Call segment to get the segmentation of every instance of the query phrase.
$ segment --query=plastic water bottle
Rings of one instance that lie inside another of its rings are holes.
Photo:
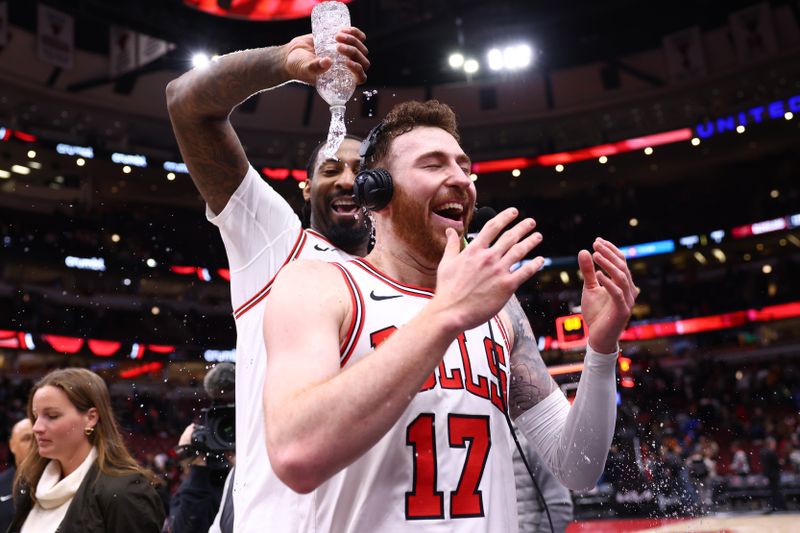
[[[343,106],[353,95],[356,85],[353,74],[346,66],[345,58],[336,51],[335,35],[342,29],[350,26],[350,18],[347,6],[343,3],[336,1],[323,1],[315,6],[312,11],[311,18],[315,52],[318,57],[329,57],[333,59],[333,65],[317,79],[316,88],[321,97],[331,106]]]
[[[356,85],[356,81],[352,72],[347,68],[345,58],[336,51],[336,44],[335,35],[342,29],[350,26],[350,17],[346,4],[336,1],[324,1],[314,7],[311,14],[312,30],[316,57],[330,57],[333,61],[332,66],[317,79],[316,87],[318,94],[330,105],[331,119],[327,142],[324,153],[327,158],[333,158],[346,134],[346,128],[344,120],[345,104],[353,95]]]

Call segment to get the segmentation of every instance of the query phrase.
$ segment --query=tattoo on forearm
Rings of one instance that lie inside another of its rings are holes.
[[[536,340],[526,315],[516,297],[512,297],[505,308],[511,320],[514,333],[514,344],[510,354],[511,368],[510,401],[509,406],[511,418],[515,418],[541,401],[559,387],[550,375],[538,350]]]
[[[247,169],[247,157],[236,134],[228,119],[228,115],[234,107],[254,93],[284,82],[278,69],[279,53],[275,48],[237,52],[220,58],[218,63],[203,71],[197,70],[188,72],[168,90],[168,100],[173,100],[169,108],[174,130],[182,156],[199,191],[214,212],[219,213],[238,186]]]

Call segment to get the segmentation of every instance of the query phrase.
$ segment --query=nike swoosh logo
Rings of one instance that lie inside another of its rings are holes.
[[[6,495],[0,496],[0,503],[5,502],[11,499],[12,499],[13,495],[9,494],[10,495]]]
[[[328,247],[321,247],[320,245],[316,244],[315,243],[314,248],[315,250],[322,251],[322,252],[329,251],[332,249]]]
[[[403,295],[376,295],[372,290],[369,297],[375,301],[379,301],[392,299],[401,297]]]

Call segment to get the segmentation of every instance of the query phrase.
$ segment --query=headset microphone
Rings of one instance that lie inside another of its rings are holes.
[[[384,126],[383,121],[373,128],[362,142],[359,149],[360,169],[354,181],[353,190],[353,200],[358,206],[370,211],[378,211],[387,206],[393,196],[393,181],[390,172],[383,168],[368,168],[367,162],[370,157],[374,155],[378,138]]]
[[[475,209],[468,231],[468,233],[479,233],[486,223],[497,215],[496,210],[488,206],[484,206]]]

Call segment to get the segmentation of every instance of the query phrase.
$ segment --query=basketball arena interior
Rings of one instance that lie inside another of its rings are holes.
[[[437,99],[450,105],[458,115],[463,150],[470,156],[479,205],[516,208],[535,219],[545,241],[534,251],[546,264],[517,294],[529,318],[544,361],[569,400],[577,389],[588,332],[579,310],[583,283],[576,256],[599,235],[621,246],[640,292],[620,345],[616,430],[604,472],[595,489],[572,493],[574,520],[566,531],[797,531],[800,506],[800,1],[700,0],[691,3],[569,0],[351,0],[348,4],[353,24],[366,32],[371,67],[346,109],[348,132],[363,136],[399,101]],[[87,367],[105,378],[129,449],[176,492],[185,470],[174,450],[183,429],[211,404],[201,384],[210,366],[237,358],[227,253],[183,162],[167,112],[165,88],[170,81],[220,55],[243,49],[281,44],[310,30],[311,1],[135,0],[0,0],[0,470],[9,467],[8,437],[13,422],[24,416],[31,385],[53,368]],[[251,162],[264,180],[301,213],[308,156],[326,134],[330,112],[313,87],[294,83],[249,98],[230,117]],[[771,487],[761,465],[767,454],[778,455],[779,488]],[[747,468],[733,456],[743,450]]]

